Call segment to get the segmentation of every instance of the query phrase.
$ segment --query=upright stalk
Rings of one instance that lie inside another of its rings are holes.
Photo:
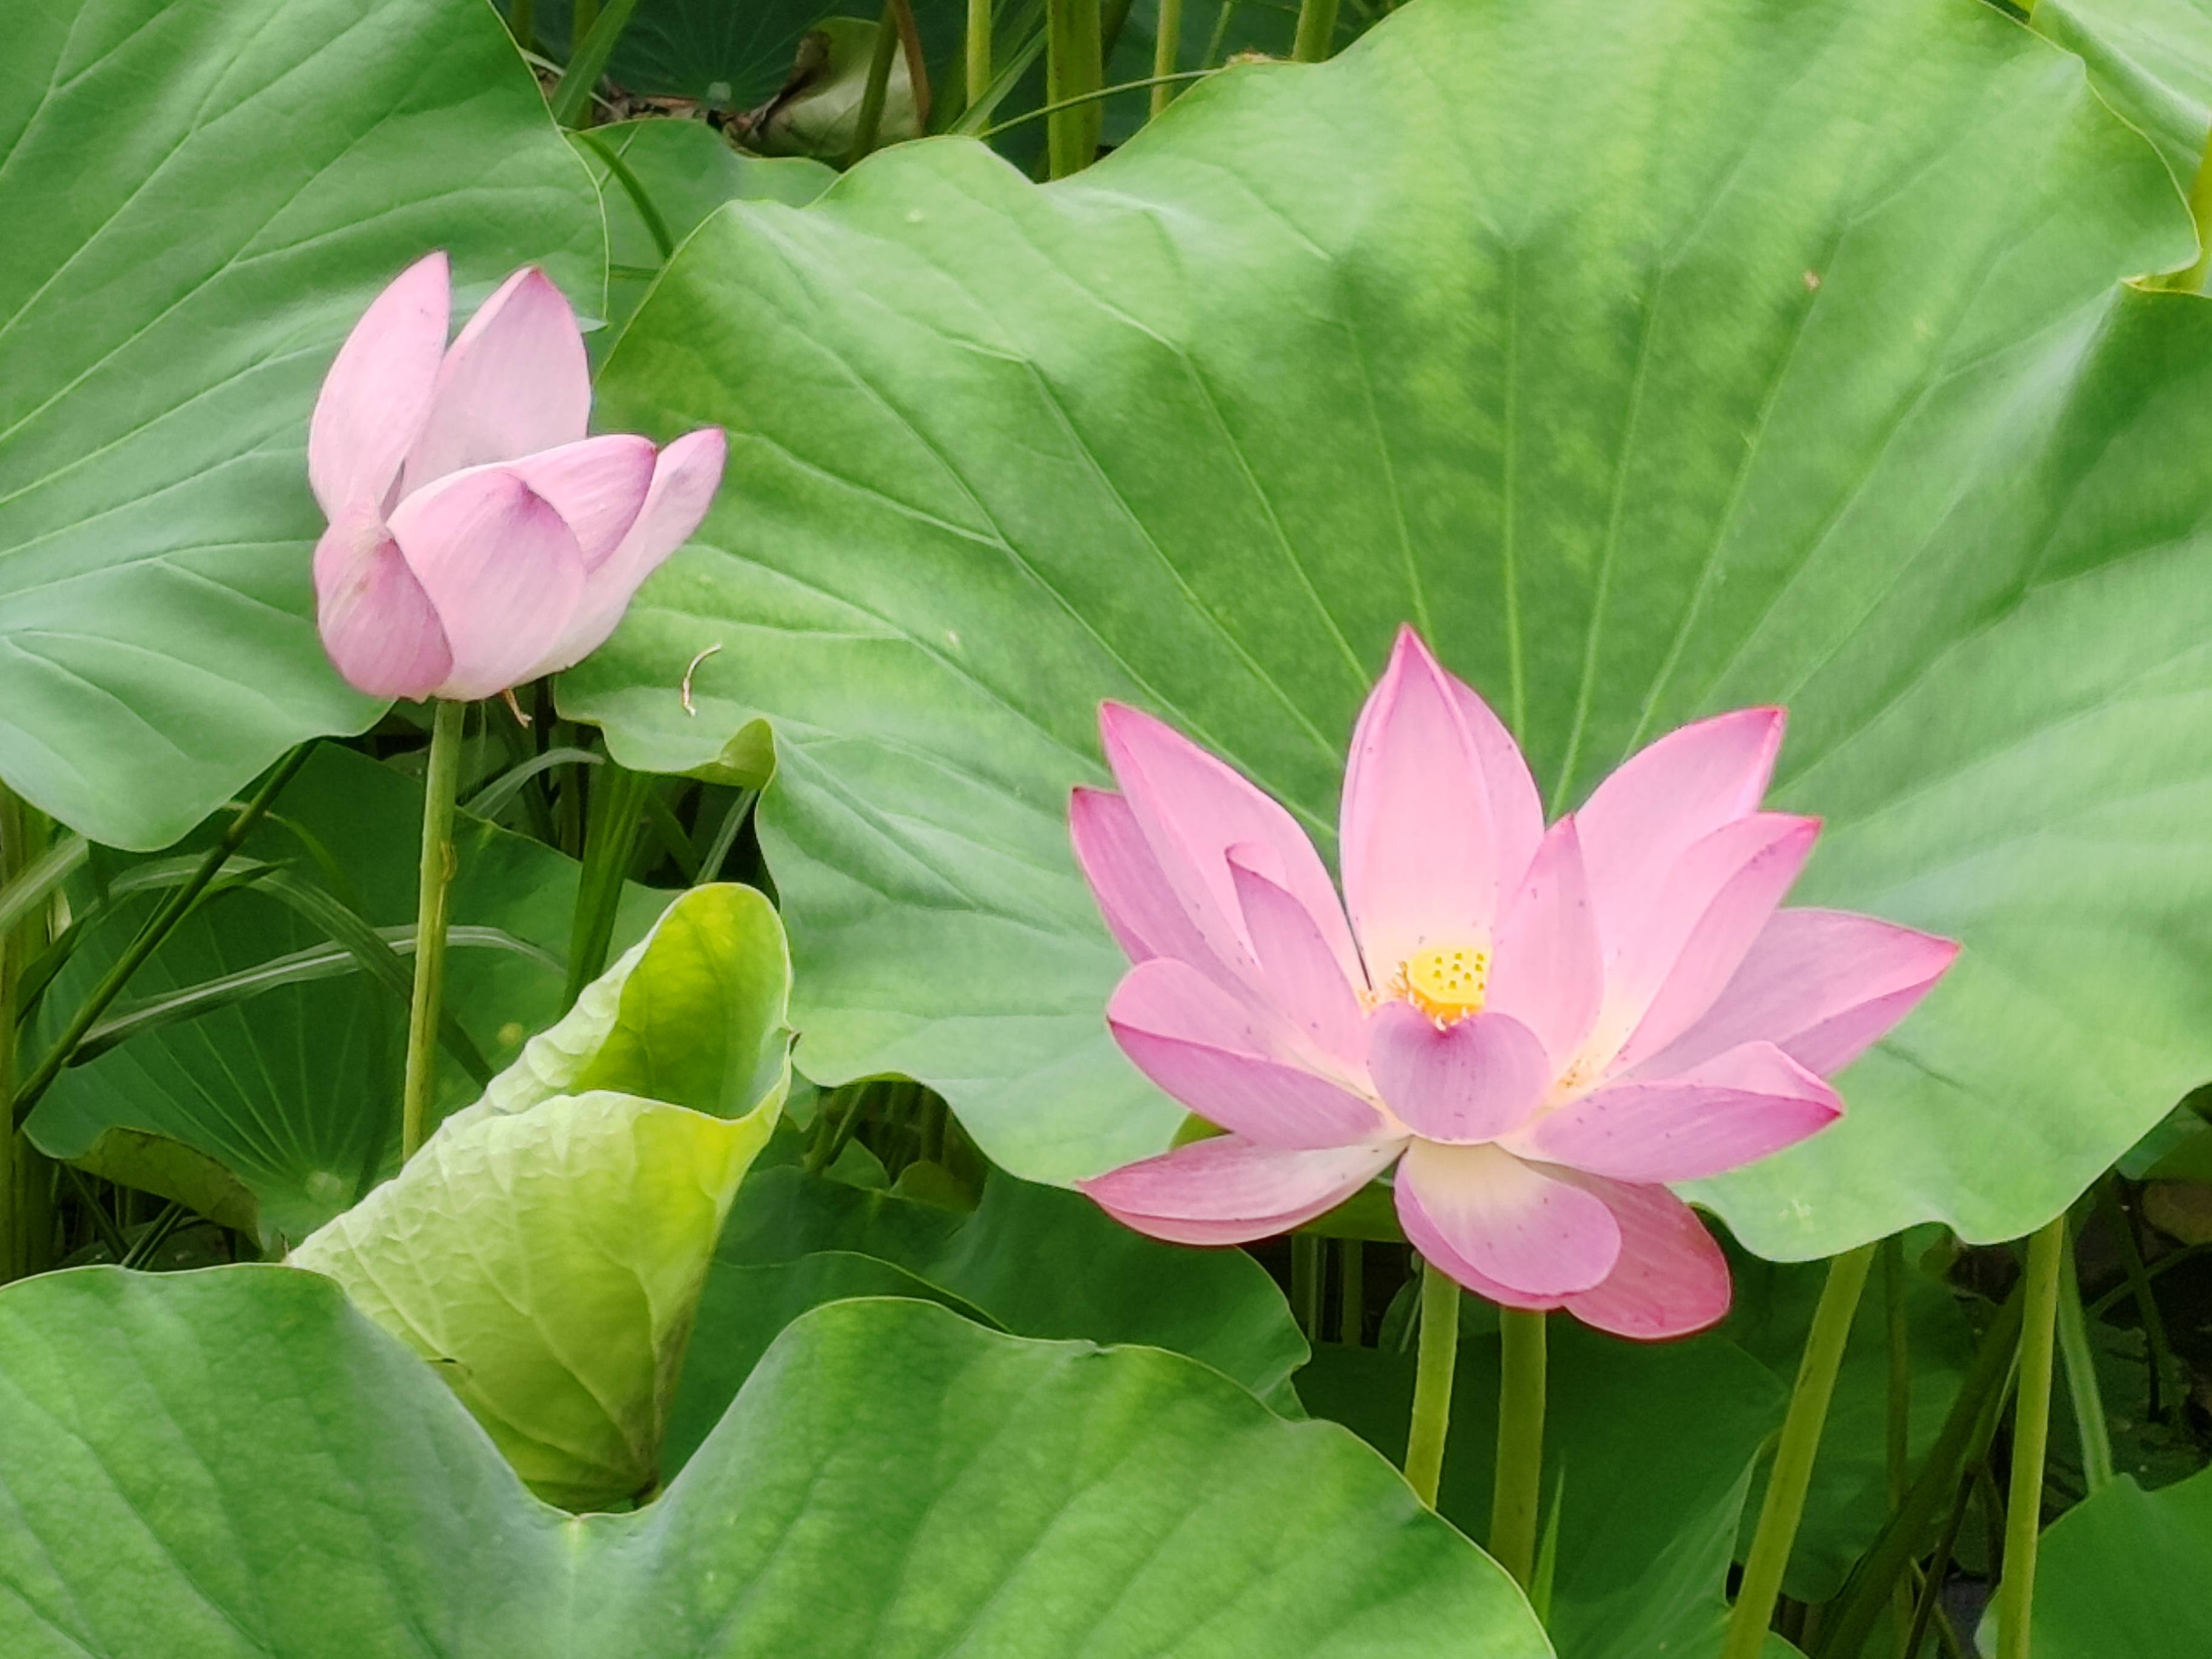
[[[1340,1298],[1339,1339],[1346,1346],[1358,1346],[1362,1340],[1364,1322],[1364,1249],[1362,1242],[1355,1237],[1339,1240],[1340,1262]]]
[[[419,880],[416,941],[402,1106],[402,1159],[411,1159],[423,1141],[434,1087],[451,885],[458,866],[452,833],[466,704],[441,699],[434,705],[433,726],[427,767]]]
[[[1404,1469],[1407,1480],[1424,1503],[1435,1508],[1445,1451],[1458,1339],[1459,1285],[1435,1266],[1423,1262],[1419,1310],[1419,1332],[1415,1389]]]
[[[2108,1421],[2104,1407],[2079,1285],[2073,1243],[2069,1229],[2060,1267],[2057,1316],[2057,1343],[2063,1364],[2080,1443],[2081,1462],[2087,1493],[2093,1496],[2113,1480],[2115,1473]]]
[[[848,167],[856,165],[878,146],[890,71],[900,46],[897,0],[886,0],[878,27],[857,118],[852,147],[847,159]]]
[[[1886,1467],[1888,1512],[1894,1516],[1902,1508],[1911,1481],[1910,1451],[1911,1358],[1905,1292],[1905,1267],[1901,1236],[1893,1235],[1880,1245],[1884,1297],[1887,1358]],[[1899,1582],[1894,1601],[1899,1659],[1909,1659],[1908,1635],[1912,1621],[1914,1598],[1910,1579]]]
[[[1157,83],[1150,90],[1150,115],[1155,118],[1164,112],[1174,93],[1174,83],[1163,78],[1175,75],[1178,58],[1182,23],[1182,0],[1158,0],[1152,74]]]
[[[2042,1496],[2053,1381],[2055,1336],[2061,1277],[2066,1254],[2066,1216],[2063,1213],[2030,1238],[2027,1256],[2019,1372],[2005,1527],[2002,1575],[1997,1594],[1998,1628],[1996,1659],[2027,1659],[2030,1650],[2030,1622],[2041,1521]]]
[[[511,34],[520,50],[526,52],[535,52],[534,26],[535,0],[510,0],[507,14],[507,19]]]
[[[2176,1382],[2179,1370],[2136,1236],[2134,1221],[2120,1199],[2118,1176],[2108,1174],[2100,1185],[2099,1199],[2121,1254],[2130,1293],[2135,1301],[2151,1359],[2152,1403],[2154,1413],[2164,1420],[2179,1421],[2185,1407],[2186,1388]]]
[[[0,1098],[13,1098],[20,979],[33,953],[28,933],[37,924],[38,906],[15,927],[0,932]],[[0,1284],[21,1276],[27,1266],[23,1241],[24,1206],[20,1190],[22,1139],[19,1130],[11,1123],[0,1127]],[[30,814],[25,803],[0,782],[0,890],[3,890],[31,863]]]
[[[1320,62],[1330,55],[1338,17],[1339,0],[1302,0],[1297,21],[1292,54],[1294,60],[1304,63]]]
[[[1102,122],[1102,106],[1093,95],[1103,88],[1103,41],[1100,0],[1047,0],[1047,104],[1068,106],[1048,115],[1048,160],[1050,178],[1065,178],[1088,166],[1096,156]]]
[[[1542,1311],[1500,1307],[1501,1388],[1489,1553],[1524,1589],[1531,1587],[1535,1560],[1547,1386],[1547,1315]]]
[[[992,81],[994,12],[992,0],[968,0],[964,49],[965,106],[973,107],[987,91]]]
[[[1757,1659],[1765,1644],[1802,1511],[1823,1429],[1849,1333],[1878,1246],[1869,1243],[1833,1259],[1814,1319],[1789,1407],[1721,1659]]]

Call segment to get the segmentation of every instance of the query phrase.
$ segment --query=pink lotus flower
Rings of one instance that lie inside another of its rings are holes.
[[[698,526],[720,483],[726,442],[717,428],[691,432],[659,452],[642,436],[585,436],[592,392],[583,341],[569,304],[541,270],[527,267],[509,276],[447,347],[451,286],[446,255],[436,252],[402,272],[368,309],[341,349],[321,389],[308,435],[309,481],[330,523],[313,558],[319,629],[331,660],[356,688],[378,697],[479,699],[578,662],[611,635],[641,583]]]
[[[1685,727],[1642,750],[1548,831],[1526,762],[1495,714],[1406,630],[1361,716],[1349,758],[1341,813],[1344,904],[1306,835],[1274,799],[1156,720],[1115,703],[1102,708],[1104,748],[1122,793],[1078,788],[1071,809],[1075,849],[1109,927],[1134,964],[1111,999],[1108,1021],[1124,1053],[1163,1091],[1225,1133],[1079,1184],[1109,1214],[1152,1237],[1198,1244],[1237,1243],[1291,1229],[1333,1207],[1394,1164],[1396,1212],[1419,1253],[1470,1291],[1513,1308],[1564,1308],[1597,1328],[1644,1340],[1684,1334],[1721,1318],[1730,1299],[1726,1261],[1704,1226],[1664,1183],[1718,1175],[1804,1139],[1842,1114],[1832,1076],[1904,1017],[1954,960],[1953,943],[1848,912],[1776,908],[1814,847],[1817,820],[1758,810],[1784,733],[1781,709],[1747,708]]]

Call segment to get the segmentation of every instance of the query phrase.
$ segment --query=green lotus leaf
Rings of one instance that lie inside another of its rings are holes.
[[[291,1264],[335,1278],[365,1313],[429,1360],[537,1493],[571,1509],[600,1507],[641,1493],[659,1480],[659,1444],[711,1250],[743,1175],[775,1124],[774,1103],[733,1120],[603,1091],[553,1098],[518,1114],[492,1113],[443,1126],[393,1180],[307,1239],[290,1256]]]
[[[2059,1517],[2040,1543],[2032,1619],[2033,1652],[2044,1659],[2191,1659],[2212,1650],[2212,1607],[2203,1592],[2212,1569],[2212,1471],[2203,1471],[2178,1484],[2149,1492],[2124,1474]]]
[[[935,140],[884,152],[807,210],[733,203],[694,234],[608,360],[601,395],[622,424],[667,433],[712,418],[732,433],[731,477],[717,510],[562,695],[630,764],[681,770],[765,716],[780,757],[760,833],[793,936],[811,1075],[908,1074],[941,1091],[994,1161],[1028,1178],[1062,1182],[1164,1147],[1181,1117],[1112,1048],[1101,1012],[1122,965],[1073,866],[1063,816],[1069,786],[1103,779],[1093,721],[1107,696],[1153,708],[1284,799],[1327,848],[1348,732],[1395,628],[1411,619],[1514,725],[1558,811],[1640,744],[1699,714],[1779,699],[1793,711],[1774,799],[1827,823],[1795,902],[1868,910],[1962,939],[1960,963],[1917,1014],[1842,1079],[1850,1115],[1802,1147],[1694,1190],[1759,1255],[1814,1257],[1932,1218],[1982,1241],[2046,1221],[2212,1067],[2212,959],[2184,918],[2212,913],[2199,825],[2212,799],[2212,481],[2211,327],[2190,296],[2134,294],[2119,279],[2187,263],[2194,236],[2166,168],[2089,87],[2081,62],[1974,0],[1879,0],[1844,8],[1711,0],[1626,10],[1594,0],[1426,0],[1322,65],[1238,67],[1203,84],[1095,170],[1040,189],[974,144]]]
[[[792,974],[783,930],[774,907],[757,891],[736,884],[709,884],[678,895],[647,934],[583,991],[569,1013],[528,1042],[514,1064],[494,1079],[480,1103],[455,1116],[461,1121],[526,1111],[558,1095],[609,1090],[730,1117],[781,1104],[790,1085],[789,1030],[786,1022]]]
[[[2194,178],[2212,123],[2212,9],[2203,0],[2044,0],[2029,9],[2033,27],[2085,58],[2094,83],[2120,112],[2153,139],[2185,189]]]
[[[99,1268],[33,1279],[0,1290],[0,1650],[16,1659],[476,1659],[623,1655],[638,1659],[944,1659],[1084,1653],[1090,1659],[1547,1659],[1552,1650],[1505,1575],[1415,1498],[1383,1462],[1335,1425],[1285,1423],[1207,1368],[1166,1352],[1015,1340],[913,1300],[848,1300],[805,1316],[778,1340],[712,1438],[665,1492],[639,1513],[568,1516],[532,1498],[421,1363],[313,1274],[250,1265],[155,1277]]]
[[[346,687],[325,659],[313,623],[309,553],[324,525],[307,488],[304,448],[313,399],[340,341],[384,283],[429,247],[447,248],[465,308],[514,266],[538,260],[587,314],[602,305],[605,231],[591,179],[550,123],[542,95],[489,7],[460,0],[40,0],[10,9],[8,50],[0,56],[0,219],[9,228],[0,274],[0,765],[6,785],[98,842],[143,849],[174,841],[292,744],[314,733],[363,730],[379,708]]]

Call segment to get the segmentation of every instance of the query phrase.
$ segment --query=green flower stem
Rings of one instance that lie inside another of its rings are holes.
[[[1150,114],[1155,118],[1164,111],[1173,94],[1173,82],[1165,78],[1175,75],[1182,28],[1182,0],[1158,0],[1153,68],[1155,83],[1150,92]]]
[[[31,1075],[15,1093],[12,1109],[14,1127],[18,1129],[132,975],[180,921],[264,817],[273,802],[305,763],[313,745],[302,744],[271,771],[257,793],[238,811],[228,828],[204,855],[189,879],[174,889],[94,988]]]
[[[38,923],[40,906],[13,927],[0,932],[0,1098],[13,1096],[20,981],[35,945],[29,934]],[[27,1267],[21,1176],[23,1147],[21,1133],[11,1125],[0,1136],[0,1284],[21,1276]],[[3,890],[32,863],[31,814],[25,802],[0,783],[0,890]]]
[[[900,47],[898,0],[887,0],[878,21],[847,167],[855,165],[877,148],[887,97],[890,75]]]
[[[1320,62],[1330,55],[1338,17],[1339,0],[1302,0],[1297,21],[1292,52],[1294,60],[1304,63]]]
[[[1998,1631],[1996,1659],[2026,1659],[2029,1653],[2030,1620],[2041,1522],[2042,1498],[2054,1372],[2054,1351],[2061,1280],[2066,1259],[2066,1218],[2063,1213],[2030,1238],[2027,1255],[2018,1387],[2015,1401],[2009,1488],[2006,1510],[2002,1575],[1997,1595]]]
[[[2075,1268],[2074,1248],[2069,1230],[2059,1275],[2057,1334],[2080,1439],[2081,1461],[2087,1494],[2093,1496],[2114,1480],[2113,1455],[2106,1414],[2094,1368],[2094,1361]]]
[[[1732,1613],[1721,1659],[1757,1659],[1764,1647],[1802,1515],[1820,1438],[1850,1327],[1878,1246],[1869,1243],[1833,1259],[1815,1312],[1778,1447],[1756,1531],[1747,1556],[1739,1595]]]
[[[1448,1431],[1458,1338],[1459,1286],[1434,1266],[1424,1263],[1420,1298],[1419,1346],[1414,1396],[1404,1468],[1407,1479],[1423,1502],[1433,1509],[1437,1497]]]
[[[402,1159],[410,1159],[423,1142],[434,1087],[451,885],[457,868],[453,829],[466,704],[443,699],[435,703],[425,781],[415,962],[402,1106]]]
[[[605,971],[651,784],[650,777],[607,760],[596,769],[590,803],[589,822],[572,922],[568,968],[562,1000],[563,1010],[573,1006],[583,990]]]
[[[1501,1384],[1492,1511],[1488,1552],[1525,1589],[1532,1586],[1537,1540],[1547,1384],[1547,1316],[1543,1311],[1500,1307],[1498,1311],[1501,1339]]]
[[[1911,1373],[1905,1292],[1905,1265],[1901,1236],[1893,1236],[1881,1243],[1879,1254],[1882,1270],[1887,1346],[1886,1476],[1889,1514],[1895,1516],[1901,1509],[1910,1486],[1910,1412]],[[1913,1616],[1914,1589],[1909,1581],[1900,1580],[1894,1598],[1899,1659],[1908,1659],[1911,1650],[1907,1639]]]
[[[1058,106],[1048,118],[1048,172],[1053,179],[1069,176],[1091,164],[1097,153],[1102,119],[1100,106],[1093,96],[1103,85],[1101,0],[1047,0],[1047,105]]]
[[[988,88],[992,81],[994,12],[992,0],[967,0],[964,60],[965,105],[972,108]]]

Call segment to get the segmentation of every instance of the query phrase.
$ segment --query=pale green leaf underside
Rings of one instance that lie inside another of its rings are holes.
[[[508,268],[539,259],[587,314],[602,305],[605,236],[592,179],[552,127],[538,90],[489,7],[467,0],[40,0],[11,8],[0,71],[0,222],[9,228],[0,271],[0,778],[46,811],[105,843],[149,848],[173,841],[291,744],[316,732],[361,730],[377,713],[328,666],[314,629],[308,558],[323,523],[307,488],[303,448],[315,391],[341,337],[384,282],[432,246],[451,250],[461,301],[473,305]]]
[[[735,1121],[610,1092],[547,1100],[527,1111],[448,1122],[392,1181],[307,1238],[289,1258],[293,1265],[334,1277],[364,1312],[430,1360],[538,1495],[571,1508],[600,1507],[639,1492],[657,1477],[657,1451],[708,1259],[741,1177],[775,1124],[774,1105]]]
[[[258,1266],[149,1278],[99,1269],[26,1281],[0,1294],[0,1651],[15,1659],[1012,1659],[1081,1652],[1090,1659],[1548,1659],[1549,1650],[1516,1590],[1471,1544],[1422,1508],[1385,1463],[1333,1425],[1285,1424],[1211,1370],[1164,1352],[1012,1340],[915,1301],[847,1301],[801,1318],[757,1368],[723,1425],[666,1492],[640,1513],[567,1516],[532,1499],[423,1367],[313,1275]]]
[[[731,473],[715,514],[563,694],[633,763],[681,769],[758,714],[775,722],[781,766],[761,826],[793,934],[811,1075],[906,1072],[942,1089],[994,1158],[1024,1176],[1061,1181],[1164,1146],[1179,1116],[1111,1048],[1100,1012],[1121,965],[1074,870],[1062,818],[1069,785],[1097,778],[1096,702],[1120,696],[1159,711],[1290,802],[1326,844],[1349,726],[1400,622],[1416,622],[1517,727],[1558,809],[1638,744],[1698,713],[1779,698],[1793,710],[1778,799],[1828,821],[1798,901],[1860,908],[1962,939],[1962,963],[1911,1023],[1844,1079],[1852,1116],[1805,1149],[1700,1193],[1763,1255],[1818,1255],[1929,1218],[1991,1239],[2045,1220],[2212,1066],[2203,823],[2212,803],[2212,550],[2203,533],[2211,332],[2191,300],[2125,299],[2118,278],[2186,262],[2191,228],[2159,158],[2091,93],[2080,63],[1972,0],[1615,5],[1598,0],[1426,0],[1327,65],[1232,70],[1081,179],[1038,190],[974,145],[932,142],[876,158],[807,210],[733,204],[693,237],[615,352],[601,388],[610,416],[657,432],[718,420],[732,432]],[[696,720],[676,696],[684,665],[717,643],[695,675]]]

